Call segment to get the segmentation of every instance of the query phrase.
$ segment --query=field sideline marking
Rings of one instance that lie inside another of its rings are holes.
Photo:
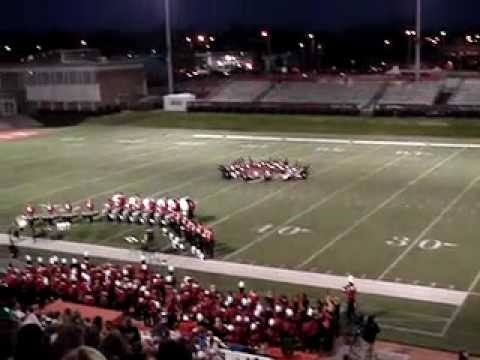
[[[443,337],[444,336],[446,335],[450,328],[457,318],[459,314],[460,314],[467,299],[467,296],[464,301],[457,307],[452,315],[448,321],[445,325],[441,333]],[[472,292],[480,281],[480,271],[479,271],[470,285],[468,289],[468,293],[472,294]]]
[[[147,253],[142,251],[83,243],[78,243],[59,240],[39,239],[34,242],[30,237],[16,243],[19,247],[78,255],[88,251],[90,256],[134,263],[138,263],[142,255],[146,256],[147,260],[150,264],[162,266],[164,262],[175,267],[187,270],[246,278],[257,279],[320,288],[340,290],[347,282],[347,276],[339,276],[262,266],[242,264],[217,260],[211,260],[203,261],[195,258],[161,253]],[[465,291],[435,288],[367,279],[356,279],[356,285],[360,293],[403,299],[458,306],[463,302],[468,295]],[[9,246],[8,235],[0,233],[0,246]]]
[[[445,164],[447,162],[460,154],[464,149],[453,153],[440,161],[419,175],[413,180],[409,181],[406,185],[395,192],[385,200],[369,212],[358,219],[349,227],[337,235],[322,247],[301,263],[295,268],[303,268],[312,262],[316,258],[336,243],[349,234],[359,226],[402,194],[417,183]]]
[[[414,248],[415,248],[428,232],[442,220],[446,213],[452,209],[463,197],[466,193],[474,187],[480,180],[480,176],[478,176],[470,182],[432,221],[404,251],[385,269],[377,279],[379,280],[383,280],[387,274],[393,270],[410,252]]]
[[[290,137],[255,136],[239,135],[207,134],[195,134],[191,137],[198,139],[234,140],[261,141],[290,142],[304,142],[330,144],[370,145],[385,145],[398,146],[419,147],[454,148],[465,148],[480,149],[480,143],[477,144],[473,143],[451,143],[429,142],[406,141],[370,140],[347,139],[333,138],[312,138]]]
[[[327,202],[337,195],[349,190],[367,179],[383,171],[397,162],[405,158],[403,155],[385,163],[381,166],[352,182],[332,192],[310,206],[306,209],[289,218],[281,224],[240,248],[225,256],[224,259],[227,260],[247,250],[258,243],[262,242],[276,232],[280,228],[288,225],[307,214],[313,211]]]
[[[443,337],[441,333],[439,332],[432,332],[424,330],[414,329],[406,327],[402,327],[390,325],[382,323],[381,318],[379,318],[380,325],[382,328],[389,329],[397,331],[415,333],[415,334],[431,336],[436,337]]]

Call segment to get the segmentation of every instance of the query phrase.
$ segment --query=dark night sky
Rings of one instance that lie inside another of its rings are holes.
[[[337,30],[364,24],[413,23],[415,0],[171,0],[174,25],[178,28],[186,28],[204,31],[215,31],[225,29],[232,25],[260,26],[264,24],[268,26],[285,26],[300,30]],[[0,29],[15,31],[60,30],[74,31],[103,29],[134,30],[149,30],[162,24],[164,19],[163,0],[4,0],[0,14]],[[425,28],[455,28],[460,29],[478,24],[478,15],[480,11],[480,0],[424,0]]]

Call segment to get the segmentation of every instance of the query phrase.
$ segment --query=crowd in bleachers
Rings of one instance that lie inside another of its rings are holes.
[[[304,294],[291,298],[270,293],[261,296],[252,290],[247,290],[242,281],[234,291],[221,292],[213,285],[205,289],[192,278],[177,279],[173,268],[169,267],[162,273],[155,273],[143,259],[140,266],[106,264],[93,266],[86,255],[81,259],[60,259],[53,256],[47,262],[40,258],[34,262],[28,257],[26,267],[22,269],[10,266],[0,281],[1,299],[19,321],[38,324],[44,333],[51,323],[60,324],[69,323],[69,316],[45,316],[40,309],[46,304],[55,299],[112,309],[121,310],[126,317],[142,321],[151,328],[153,337],[157,342],[162,339],[186,339],[196,355],[201,358],[212,352],[212,348],[228,347],[243,351],[260,352],[268,346],[279,346],[285,349],[301,348],[308,351],[331,350],[339,333],[341,320],[339,299],[329,296],[317,301],[312,301]],[[79,320],[77,315],[75,322],[80,322],[85,336],[92,329],[101,335],[112,326],[101,325],[98,319],[94,321]],[[354,311],[356,290],[351,282],[346,289],[350,311]],[[145,347],[138,345],[137,356],[146,356]],[[120,334],[133,326],[129,320],[120,329]],[[138,340],[136,332],[126,336],[127,342],[134,338]],[[93,345],[88,341],[84,340],[75,345]],[[136,344],[130,343],[129,351],[133,352]],[[95,340],[94,347],[99,348],[99,342]],[[120,358],[107,356],[108,360]]]

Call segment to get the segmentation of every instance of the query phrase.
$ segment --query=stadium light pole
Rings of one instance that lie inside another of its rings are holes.
[[[420,80],[421,66],[421,40],[422,36],[421,32],[421,28],[422,4],[421,0],[417,0],[416,5],[416,43],[415,66],[415,80],[418,81]]]
[[[171,32],[170,9],[170,0],[164,0],[165,8],[165,26],[166,46],[167,54],[166,58],[167,66],[168,86],[168,90],[169,94],[173,94],[174,92],[173,65],[172,56],[172,45]]]

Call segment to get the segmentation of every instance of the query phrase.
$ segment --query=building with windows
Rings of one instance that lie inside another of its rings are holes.
[[[0,115],[7,113],[9,109],[15,113],[19,111],[68,111],[91,112],[108,110],[127,107],[140,98],[148,94],[143,63],[127,60],[123,61],[111,61],[101,56],[97,50],[57,50],[41,56],[40,60],[22,64],[0,67]]]

